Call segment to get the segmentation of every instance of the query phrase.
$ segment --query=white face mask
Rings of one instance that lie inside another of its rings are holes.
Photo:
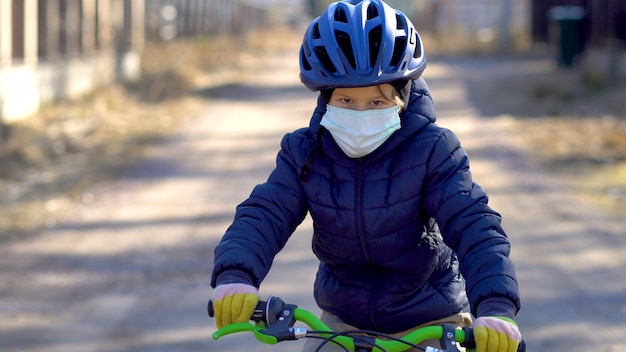
[[[322,118],[320,124],[329,130],[335,141],[346,155],[352,158],[357,158],[362,157],[374,151],[386,141],[394,132],[400,128],[400,124],[399,109],[397,105],[386,109],[373,109],[361,111],[335,107],[328,105],[327,111]]]

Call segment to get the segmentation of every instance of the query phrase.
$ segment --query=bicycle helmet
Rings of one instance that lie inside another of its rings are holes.
[[[336,88],[370,86],[402,80],[406,81],[419,78],[426,66],[426,61],[420,36],[406,15],[379,0],[359,0],[333,2],[321,16],[312,21],[305,33],[300,50],[300,79],[305,86],[314,91]]]

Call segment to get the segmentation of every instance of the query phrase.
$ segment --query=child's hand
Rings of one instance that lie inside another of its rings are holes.
[[[473,324],[474,332],[474,336],[476,343],[476,352],[516,352],[521,339],[521,334],[515,322],[509,318],[495,316],[497,317],[480,317],[475,320]]]
[[[259,300],[259,295],[257,289],[251,285],[243,284],[223,284],[216,287],[213,293],[212,299],[217,328],[220,328],[238,322],[245,322],[249,321]]]

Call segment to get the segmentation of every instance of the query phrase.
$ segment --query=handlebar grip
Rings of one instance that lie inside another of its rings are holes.
[[[251,318],[251,320],[258,321],[259,321],[265,318],[265,308],[267,303],[264,301],[260,301],[257,305]],[[214,318],[215,316],[215,312],[212,300],[208,300],[207,310],[209,317]]]
[[[208,303],[207,310],[209,317],[214,317],[215,313],[212,300],[209,300]]]
[[[522,339],[519,344],[518,347],[518,352],[526,352],[526,345],[525,340]]]
[[[473,349],[476,348],[476,343],[474,337],[473,328],[464,328],[465,334],[465,341],[460,345],[469,349]],[[517,350],[517,352],[526,352],[526,345],[525,340],[522,339],[519,344]]]

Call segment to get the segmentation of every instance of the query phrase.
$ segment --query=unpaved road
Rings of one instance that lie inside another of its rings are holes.
[[[249,71],[247,80],[198,92],[206,104],[204,112],[164,143],[152,149],[144,161],[126,173],[118,182],[92,190],[96,201],[82,208],[71,220],[30,239],[0,247],[0,351],[299,351],[300,341],[274,346],[259,345],[248,335],[212,341],[213,321],[206,316],[213,248],[232,218],[235,205],[246,197],[254,185],[263,181],[272,167],[282,134],[307,124],[316,97],[300,85],[297,78],[297,57],[292,51],[263,60],[265,70]],[[518,66],[472,61],[431,63],[426,76],[436,99],[440,124],[456,130],[470,155],[476,180],[490,193],[492,205],[504,215],[504,223],[511,238],[524,304],[518,320],[530,351],[626,351],[626,221],[604,216],[600,211],[579,203],[559,182],[527,163],[528,151],[500,119],[481,116],[481,110],[470,102],[468,91],[492,74],[505,75],[524,67],[532,71],[534,63]],[[276,260],[273,270],[261,288],[262,295],[273,294],[317,312],[310,293],[317,263],[310,253],[310,224],[306,221]]]

